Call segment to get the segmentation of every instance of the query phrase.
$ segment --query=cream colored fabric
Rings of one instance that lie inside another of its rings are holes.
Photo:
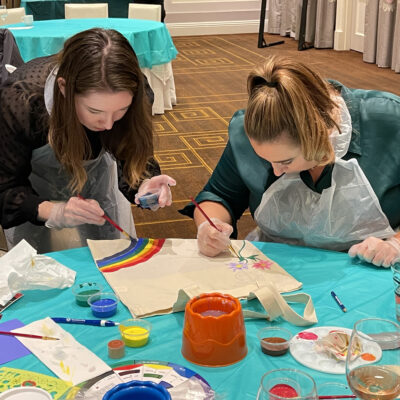
[[[128,18],[134,19],[138,19],[151,20],[161,22],[161,5],[152,4],[148,4],[130,3],[128,11]]]
[[[9,8],[6,10],[0,10],[0,14],[5,14],[6,12],[7,16],[5,20],[4,21],[1,17],[0,19],[0,25],[15,24],[24,22],[22,20],[23,16],[25,16],[25,10],[22,6],[18,8]]]
[[[291,322],[302,325],[313,324],[316,320],[311,300],[308,304],[306,319],[295,315],[293,310],[289,311],[283,304],[290,308],[285,302],[279,292],[291,292],[301,288],[301,283],[288,273],[275,262],[262,253],[248,241],[231,241],[235,250],[245,257],[255,256],[256,260],[250,259],[242,263],[228,251],[214,258],[210,258],[200,254],[197,248],[197,241],[193,239],[167,239],[160,251],[144,262],[112,272],[103,272],[105,277],[113,289],[119,296],[121,300],[135,316],[145,316],[168,313],[183,310],[188,299],[201,293],[218,292],[230,294],[238,298],[252,297],[257,296],[260,300],[265,298],[264,294],[258,290],[268,287],[269,293],[274,295],[262,303],[270,315],[260,315],[265,318],[281,316]],[[130,242],[124,239],[109,241],[98,241],[88,240],[88,245],[95,261],[101,260],[127,248]],[[306,303],[304,295],[296,295],[295,301]],[[280,311],[275,311],[276,307],[280,307]],[[241,250],[243,243],[245,247]]]
[[[92,4],[65,4],[65,19],[73,19],[94,18],[108,18],[108,3],[94,3]]]

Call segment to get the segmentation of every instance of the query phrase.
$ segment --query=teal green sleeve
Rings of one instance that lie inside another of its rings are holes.
[[[197,196],[195,200],[199,203],[206,201],[211,201],[222,204],[228,211],[231,217],[234,230],[233,237],[237,237],[237,233],[236,224],[238,220],[248,206],[249,195],[249,191],[245,184],[240,177],[233,155],[230,143],[229,141],[211,177],[201,192]],[[179,212],[185,215],[193,217],[194,209],[192,202]]]
[[[237,237],[236,223],[248,206],[252,215],[261,201],[262,195],[271,182],[271,178],[276,179],[272,173],[270,164],[256,155],[244,131],[243,124],[244,111],[240,110],[234,114],[229,126],[229,140],[225,149],[211,177],[201,192],[197,195],[196,200],[199,203],[205,201],[213,201],[222,204],[228,211],[231,217],[234,230],[232,237]],[[185,215],[193,217],[194,208],[193,204],[189,204],[180,212]]]

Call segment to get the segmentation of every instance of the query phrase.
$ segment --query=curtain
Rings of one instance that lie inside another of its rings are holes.
[[[364,49],[363,60],[369,63],[375,63],[380,67],[391,67],[395,72],[400,73],[400,0],[368,0],[366,8]]]
[[[311,43],[317,48],[332,48],[333,46],[335,24],[336,8],[336,0],[308,0],[305,39],[306,42]],[[294,37],[297,41],[299,36],[302,6],[304,0],[269,0],[267,13],[268,23],[267,32],[281,35]]]

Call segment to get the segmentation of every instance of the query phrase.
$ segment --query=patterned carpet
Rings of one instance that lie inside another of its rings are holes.
[[[173,38],[174,43],[179,53],[177,58],[173,62],[173,67],[178,105],[173,110],[154,117],[154,129],[156,137],[156,157],[164,173],[177,179],[177,186],[173,188],[173,206],[155,212],[133,208],[138,237],[168,238],[194,238],[197,232],[191,219],[183,216],[178,212],[206,183],[224,148],[227,140],[227,129],[230,118],[237,109],[244,108],[247,100],[246,89],[246,79],[249,71],[269,54],[278,54],[295,56],[317,67],[324,76],[336,79],[349,86],[393,91],[393,88],[399,88],[399,75],[390,70],[379,69],[374,65],[363,63],[361,53],[311,49],[303,52],[297,52],[297,42],[289,38],[285,38],[285,44],[269,48],[257,49],[257,34],[184,37]],[[243,238],[254,226],[251,216],[247,211],[239,223],[239,237]],[[266,42],[276,40],[276,37],[265,35]]]

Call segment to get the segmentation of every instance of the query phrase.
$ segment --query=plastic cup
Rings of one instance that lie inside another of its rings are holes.
[[[89,305],[94,316],[100,318],[108,318],[116,314],[117,310],[117,307],[119,300],[118,296],[111,292],[101,292],[93,295],[89,297],[87,301]]]
[[[296,398],[296,400],[316,400],[318,397],[314,379],[308,374],[300,370],[287,368],[282,368],[269,371],[262,376],[259,390],[257,396],[257,400],[284,400],[290,398]]]
[[[393,274],[393,278],[395,289],[394,291],[395,295],[395,314],[398,321],[400,321],[400,264],[398,263],[391,267]]]
[[[158,201],[160,192],[159,190],[154,193],[149,192],[139,198],[139,202],[141,207],[143,208],[150,209],[154,211],[158,209],[159,205]]]
[[[33,26],[33,15],[24,15],[22,18],[22,22],[23,22],[25,26]]]
[[[74,294],[76,302],[79,306],[85,307],[89,307],[88,300],[91,296],[95,295],[99,295],[103,289],[102,285],[96,282],[85,282],[75,285],[72,289],[72,293]]]
[[[353,395],[352,394],[352,392],[350,388],[345,384],[338,382],[328,382],[323,384],[322,384],[317,387],[318,396],[327,397],[328,397],[333,400],[342,398],[341,396]]]
[[[143,319],[137,319],[135,318],[122,321],[119,326],[120,333],[123,340],[126,346],[131,347],[141,347],[147,345],[148,341],[152,327],[151,323]]]
[[[284,354],[288,351],[289,347],[289,342],[293,336],[291,332],[285,328],[277,327],[265,327],[258,331],[257,335],[260,345],[262,352],[268,355],[273,356],[280,356]]]

